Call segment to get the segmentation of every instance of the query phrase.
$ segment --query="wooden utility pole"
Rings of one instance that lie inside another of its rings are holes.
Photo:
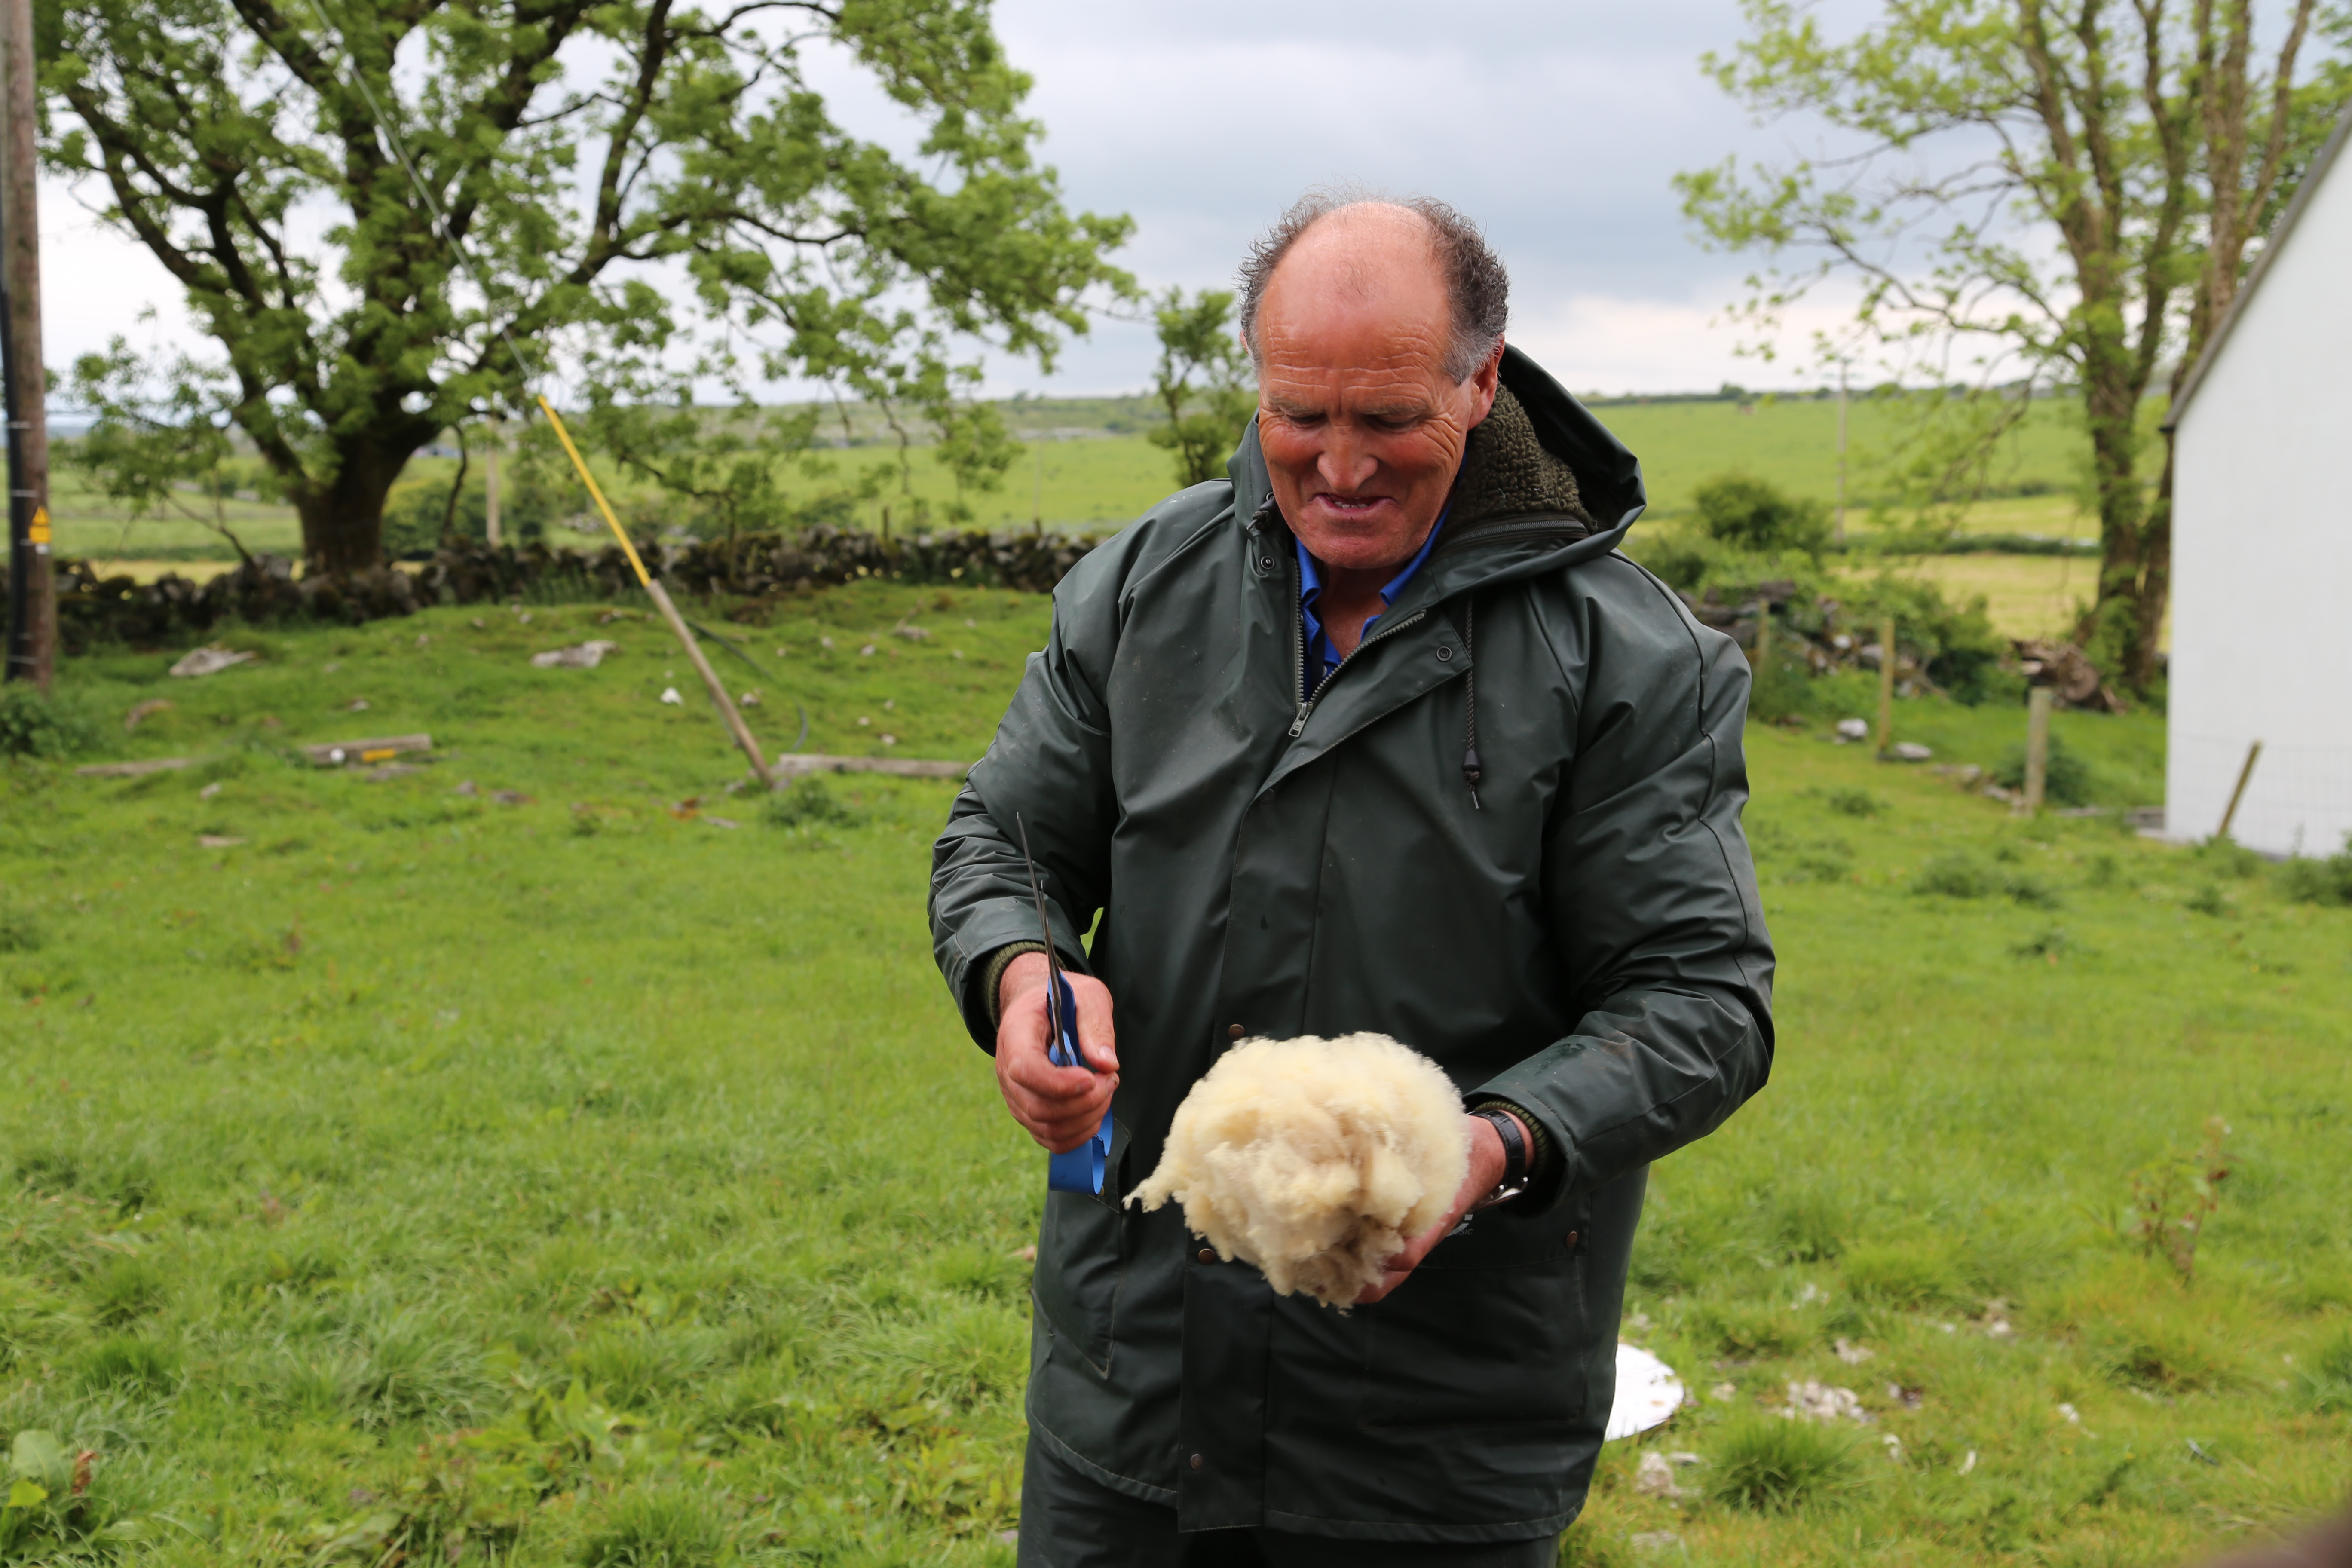
[[[499,468],[499,455],[501,431],[499,420],[493,416],[488,422],[488,437],[486,453],[486,542],[493,550],[502,544]]]
[[[2051,688],[2037,686],[2029,690],[2028,731],[2022,795],[2019,806],[2023,815],[2038,815],[2045,805],[2050,725],[2053,696]]]
[[[33,680],[45,694],[51,684],[55,654],[55,590],[51,573],[45,370],[41,331],[37,187],[37,121],[36,65],[31,0],[0,0],[0,379],[5,379],[10,536],[10,621],[5,675]]]
[[[1880,636],[1879,682],[1879,700],[1876,744],[1878,753],[1884,757],[1892,746],[1892,720],[1895,680],[1896,622],[1891,615],[1883,619]]]

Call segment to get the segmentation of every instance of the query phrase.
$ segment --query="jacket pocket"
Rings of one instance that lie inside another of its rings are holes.
[[[1128,1143],[1127,1129],[1114,1121],[1114,1136],[1102,1194],[1048,1192],[1039,1239],[1037,1264],[1033,1281],[1033,1298],[1057,1341],[1082,1357],[1097,1376],[1108,1376],[1113,1350],[1118,1300],[1125,1271],[1125,1218],[1115,1203]]]
[[[1584,1419],[1588,1404],[1590,1351],[1595,1326],[1589,1303],[1583,1243],[1588,1203],[1574,1200],[1549,1215],[1528,1220],[1499,1211],[1474,1218],[1470,1230],[1443,1242],[1392,1296],[1364,1311],[1372,1321],[1358,1424],[1367,1428],[1512,1427],[1566,1435]]]

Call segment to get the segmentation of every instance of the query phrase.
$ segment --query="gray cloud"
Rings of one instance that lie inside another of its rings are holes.
[[[1150,288],[1226,286],[1246,240],[1308,185],[1340,179],[1442,196],[1480,221],[1512,267],[1515,337],[1576,388],[1654,390],[1796,381],[1796,374],[1734,359],[1735,333],[1712,320],[1739,291],[1749,260],[1707,254],[1690,241],[1669,181],[1675,172],[1780,144],[1781,132],[1759,132],[1698,71],[1697,56],[1738,40],[1736,1],[1494,0],[1446,7],[1396,0],[1194,0],[1180,7],[1101,0],[999,0],[997,22],[1012,59],[1036,80],[1029,108],[1048,131],[1045,151],[1076,206],[1134,215],[1139,231],[1118,259]],[[60,366],[121,331],[142,342],[190,341],[178,289],[140,247],[90,220],[51,182],[43,203],[48,360]],[[992,391],[1116,392],[1147,385],[1155,345],[1141,323],[1106,321],[1068,351],[1051,379],[1019,362],[991,364]],[[814,79],[854,128],[911,152],[913,123],[835,50],[811,55]]]
[[[1731,0],[1653,0],[1635,5],[1509,0],[1454,8],[1374,0],[1271,5],[1221,0],[1171,8],[1067,0],[1003,0],[997,19],[1013,60],[1036,78],[1032,105],[1049,131],[1045,152],[1076,205],[1133,214],[1139,230],[1121,259],[1149,284],[1225,285],[1246,239],[1307,186],[1341,178],[1441,196],[1479,220],[1513,269],[1516,335],[1554,340],[1572,320],[1606,329],[1611,301],[1629,307],[1619,321],[1643,326],[1647,349],[1611,348],[1601,385],[1690,386],[1759,370],[1731,361],[1732,333],[1707,326],[1707,316],[1738,294],[1746,262],[1705,252],[1688,239],[1670,177],[1759,141],[1741,111],[1699,74],[1697,55],[1736,42],[1738,18]],[[1098,391],[1143,382],[1151,353],[1148,331],[1110,328],[1073,352],[1058,382]],[[1039,384],[1006,366],[996,378],[1007,385]]]

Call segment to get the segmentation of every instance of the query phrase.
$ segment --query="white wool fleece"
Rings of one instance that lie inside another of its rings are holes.
[[[1433,1062],[1383,1035],[1360,1033],[1342,1037],[1244,1041],[1225,1053],[1179,1106],[1160,1166],[1127,1200],[1155,1211],[1172,1196],[1181,1203],[1187,1226],[1228,1261],[1238,1258],[1259,1268],[1277,1295],[1300,1290],[1345,1311],[1364,1287],[1381,1279],[1384,1261],[1445,1214],[1468,1173],[1468,1140],[1462,1102],[1448,1077]]]

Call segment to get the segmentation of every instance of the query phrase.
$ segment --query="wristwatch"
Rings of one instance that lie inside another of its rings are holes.
[[[1471,1205],[1474,1213],[1516,1199],[1528,1190],[1529,1151],[1515,1117],[1499,1108],[1485,1108],[1471,1113],[1495,1126],[1502,1143],[1506,1161],[1505,1171],[1496,1186]]]

